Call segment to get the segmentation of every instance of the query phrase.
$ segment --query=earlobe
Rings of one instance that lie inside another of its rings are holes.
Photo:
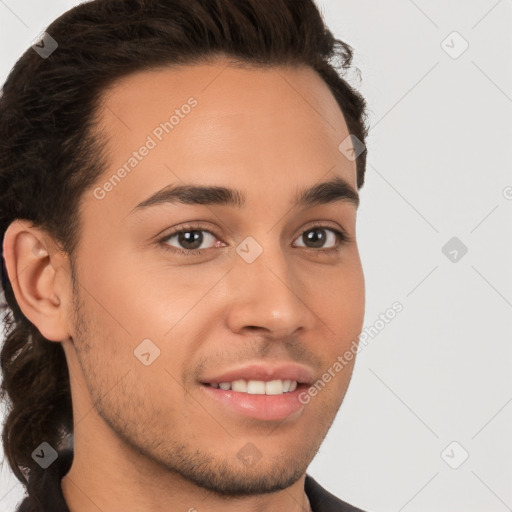
[[[34,324],[44,337],[52,341],[63,341],[69,337],[66,323],[65,300],[65,290],[56,289],[56,275],[62,260],[60,252],[45,231],[33,226],[31,222],[25,220],[17,219],[10,224],[4,236],[3,251],[8,278],[11,284],[17,302],[22,312],[29,321]]]

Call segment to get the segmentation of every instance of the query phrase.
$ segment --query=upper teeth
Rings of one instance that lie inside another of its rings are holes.
[[[250,394],[258,394],[275,395],[282,394],[286,392],[290,392],[295,390],[297,386],[297,381],[287,379],[285,380],[274,380],[266,382],[265,381],[251,380],[247,381],[242,379],[231,382],[223,382],[216,384],[211,384],[211,386],[225,390],[231,390],[239,392],[244,392]]]

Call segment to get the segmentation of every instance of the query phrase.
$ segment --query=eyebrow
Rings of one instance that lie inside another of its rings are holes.
[[[224,205],[242,209],[246,202],[246,196],[241,190],[219,186],[213,186],[185,184],[183,185],[170,185],[160,190],[141,202],[131,210],[130,214],[155,205],[179,203],[190,205]],[[294,207],[309,207],[341,201],[353,204],[357,209],[359,205],[359,193],[346,181],[342,177],[336,176],[330,180],[322,182],[310,187],[298,190],[295,196]]]

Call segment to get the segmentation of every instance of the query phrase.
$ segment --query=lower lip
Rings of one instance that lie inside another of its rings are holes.
[[[295,412],[300,410],[305,406],[299,400],[299,396],[307,387],[307,385],[298,385],[294,391],[278,395],[251,394],[229,390],[223,390],[219,388],[215,388],[209,385],[203,384],[201,386],[205,391],[209,397],[223,404],[238,413],[256,419],[268,421],[277,420],[283,420]]]

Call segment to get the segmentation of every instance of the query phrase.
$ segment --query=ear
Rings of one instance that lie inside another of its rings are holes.
[[[69,261],[64,252],[60,250],[46,231],[36,227],[29,221],[21,219],[17,219],[10,224],[4,235],[3,250],[7,275],[12,287],[17,302],[21,310],[26,317],[39,331],[45,338],[51,341],[64,341],[70,337],[67,325],[67,309],[70,305],[71,276],[69,266]]]

